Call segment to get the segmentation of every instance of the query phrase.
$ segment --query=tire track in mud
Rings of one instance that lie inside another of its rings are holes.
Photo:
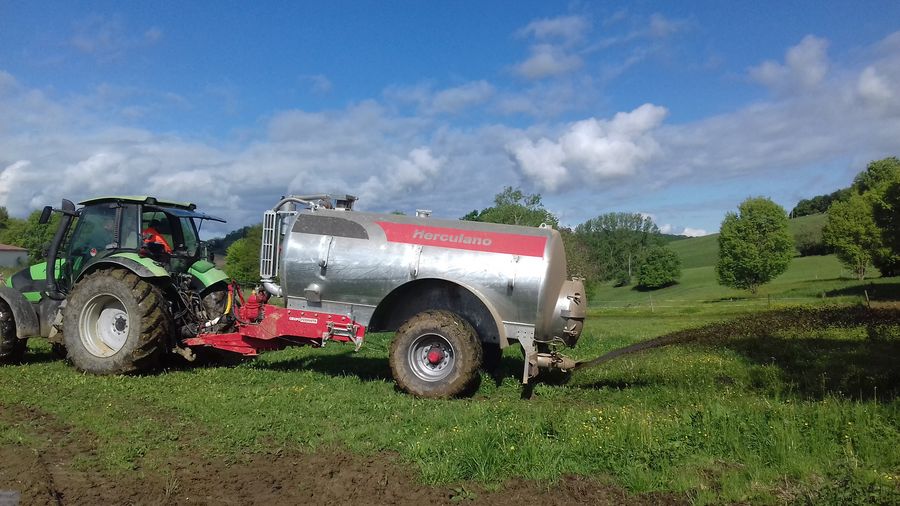
[[[108,472],[96,467],[97,463],[75,463],[86,455],[95,455],[98,447],[88,432],[67,426],[51,415],[32,408],[0,405],[0,421],[19,427],[38,440],[14,444],[0,443],[0,489],[19,492],[22,505],[103,504],[263,504],[270,505],[293,504],[442,504],[451,505],[463,500],[484,505],[516,505],[534,502],[547,505],[614,504],[663,505],[688,503],[687,496],[671,493],[632,493],[621,487],[590,477],[564,476],[554,485],[518,480],[507,481],[497,490],[487,490],[476,484],[450,484],[443,486],[428,486],[419,482],[413,467],[401,464],[397,456],[390,453],[356,455],[339,448],[323,448],[311,453],[280,451],[274,454],[240,454],[228,459],[204,456],[201,452],[186,449],[166,459],[160,470],[139,469],[128,472]]]

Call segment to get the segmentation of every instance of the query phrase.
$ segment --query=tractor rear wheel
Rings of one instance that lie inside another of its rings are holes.
[[[482,346],[475,331],[469,322],[452,312],[439,310],[421,312],[405,322],[397,332],[390,348],[390,366],[397,385],[403,390],[416,396],[430,398],[449,398],[466,393],[480,377],[479,372],[482,362]]]
[[[18,338],[16,334],[16,328],[11,309],[5,301],[0,300],[0,364],[13,364],[21,362],[25,352],[27,344],[27,340]]]
[[[88,275],[74,286],[65,309],[64,322],[64,338],[69,360],[80,370],[95,374],[111,374],[132,373],[156,368],[167,337],[172,327],[172,319],[162,294],[159,289],[130,271],[122,269],[96,271]]]

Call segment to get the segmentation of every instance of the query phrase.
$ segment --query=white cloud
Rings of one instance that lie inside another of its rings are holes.
[[[456,114],[485,103],[493,97],[496,91],[495,87],[490,83],[484,80],[469,82],[453,87],[438,90],[434,90],[430,83],[422,83],[412,86],[393,86],[386,89],[383,94],[388,101],[397,103],[414,105],[420,113],[427,115]]]
[[[704,229],[686,227],[682,230],[680,235],[684,235],[690,237],[697,237],[709,235],[708,231]]]
[[[783,64],[770,60],[750,69],[749,74],[752,79],[776,91],[782,92],[803,91],[811,89],[820,84],[826,76],[830,65],[827,53],[828,40],[811,35],[806,35],[797,45],[790,48],[785,52],[785,60]]]
[[[632,111],[618,113],[610,120],[587,119],[570,124],[555,142],[543,137],[535,142],[527,138],[520,139],[508,144],[507,149],[523,174],[541,187],[551,192],[556,191],[573,182],[570,177],[594,186],[603,180],[634,175],[638,169],[658,154],[659,146],[652,133],[660,126],[667,113],[665,108],[649,104],[645,104]]]
[[[533,37],[539,40],[557,39],[567,44],[573,43],[582,40],[585,34],[590,28],[591,24],[589,20],[582,16],[569,15],[552,18],[546,18],[533,21],[517,32],[520,37]]]
[[[569,73],[581,67],[583,62],[579,56],[568,53],[562,48],[548,44],[539,44],[531,47],[529,58],[515,66],[515,73],[528,79],[539,79]]]
[[[869,66],[861,73],[857,83],[857,91],[864,100],[878,104],[889,103],[894,97],[894,92],[884,77],[880,75],[874,67]]]
[[[445,89],[435,93],[431,99],[430,103],[426,108],[428,112],[435,113],[457,113],[474,106],[485,102],[494,94],[495,90],[491,84],[485,81],[481,80],[472,82],[456,87]]]

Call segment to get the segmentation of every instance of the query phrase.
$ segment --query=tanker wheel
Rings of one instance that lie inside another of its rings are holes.
[[[145,371],[157,366],[165,340],[171,328],[171,318],[163,296],[159,289],[133,273],[122,268],[91,273],[76,285],[70,294],[64,313],[64,340],[69,360],[77,369],[94,374],[118,374]]]
[[[397,385],[403,390],[418,397],[433,398],[450,398],[466,393],[480,378],[479,369],[482,362],[482,346],[473,327],[464,319],[450,311],[433,310],[420,313],[405,322],[397,332],[390,348],[390,366]]]
[[[6,302],[0,299],[0,365],[7,364],[13,364],[21,362],[27,347],[27,340],[18,338],[16,334],[16,330],[12,312],[10,308]]]

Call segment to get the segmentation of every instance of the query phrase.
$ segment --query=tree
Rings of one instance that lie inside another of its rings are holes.
[[[681,274],[681,264],[680,259],[676,253],[666,246],[658,246],[648,250],[645,261],[639,270],[638,279],[638,286],[642,288],[653,289],[661,288],[675,283]]]
[[[862,194],[870,191],[882,189],[887,185],[897,180],[900,173],[900,160],[896,157],[889,157],[883,159],[870,162],[865,170],[861,172],[855,177],[851,188],[858,193]]]
[[[27,249],[30,263],[36,263],[42,260],[45,248],[49,245],[57,229],[59,221],[59,215],[55,213],[47,224],[39,224],[41,211],[34,211],[25,220],[13,218],[8,218],[5,227],[0,230],[0,242],[21,247]]]
[[[823,231],[823,235],[827,244],[834,248],[839,260],[853,272],[859,280],[864,279],[868,267],[873,259],[873,253],[880,243],[879,231],[874,221],[871,202],[864,196],[860,194],[854,194],[848,201],[836,203],[829,209],[827,222]]]
[[[249,227],[245,236],[231,244],[227,250],[225,260],[225,272],[241,284],[246,285],[259,281],[259,267],[262,230],[262,224]]]
[[[474,210],[463,216],[461,220],[486,222],[537,227],[543,224],[558,228],[558,218],[545,208],[542,203],[542,198],[540,194],[524,194],[521,189],[506,186],[503,191],[495,195],[494,206],[486,208],[480,211]]]
[[[741,289],[747,289],[755,295],[761,286],[786,271],[794,252],[793,240],[788,230],[787,216],[783,208],[767,198],[758,197],[747,199],[739,205],[738,213],[728,212],[722,224],[718,241],[719,247],[719,256],[716,266],[716,271],[719,283],[725,286]]]
[[[607,213],[591,219],[577,226],[575,230],[577,235],[582,236],[591,249],[592,258],[597,265],[601,280],[614,280],[620,286],[628,284],[643,262],[647,251],[651,248],[662,244],[662,239],[658,228],[649,217],[636,213],[620,213]]]
[[[564,248],[566,254],[568,275],[570,277],[581,277],[586,279],[588,283],[600,280],[597,264],[592,258],[591,249],[584,236],[577,234],[570,228],[561,228],[559,231],[563,240]]]
[[[791,219],[803,216],[827,212],[827,210],[833,202],[846,200],[851,195],[851,188],[844,188],[826,195],[820,195],[807,199],[801,199],[792,210],[790,214]]]
[[[888,248],[896,255],[900,255],[900,180],[899,180],[888,185],[878,197],[875,203],[874,210],[874,214],[875,222],[881,230],[884,245]]]

